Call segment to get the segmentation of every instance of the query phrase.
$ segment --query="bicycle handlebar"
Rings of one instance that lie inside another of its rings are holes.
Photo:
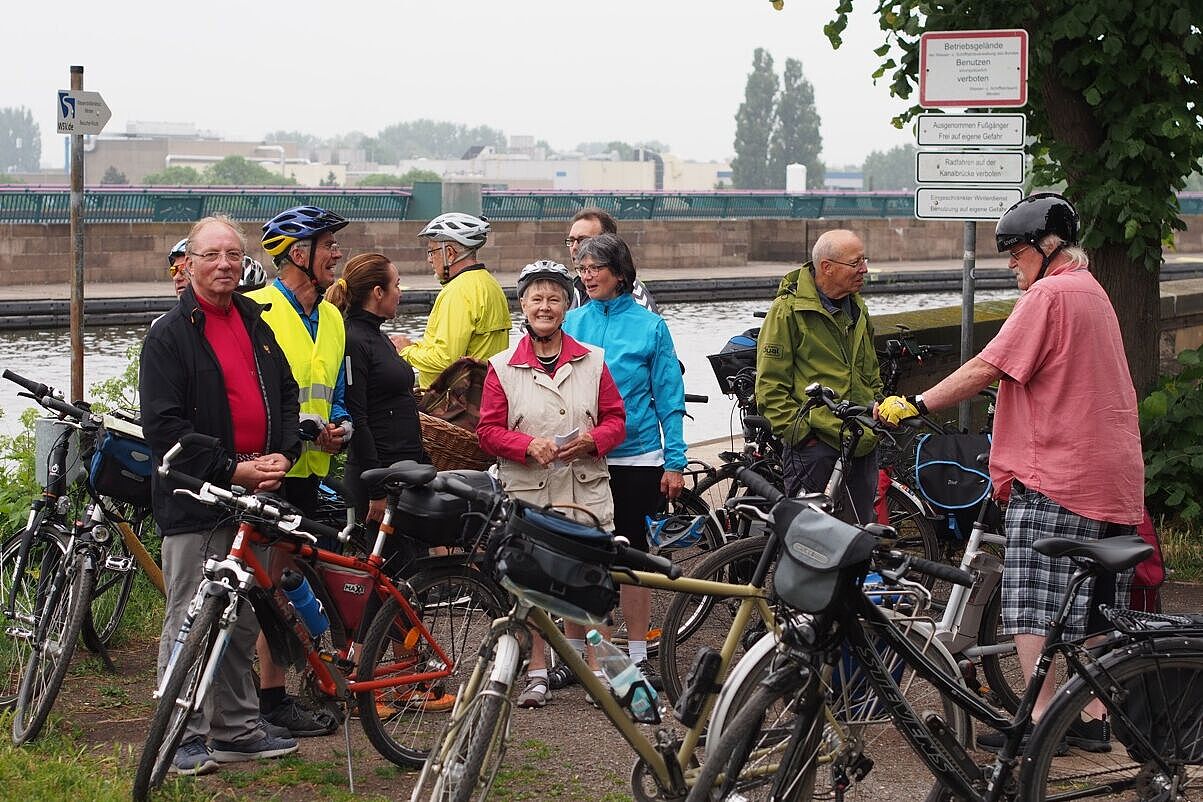
[[[490,491],[479,490],[470,486],[457,478],[448,475],[440,474],[433,478],[427,486],[436,491],[447,492],[470,501],[475,501],[486,507],[490,507],[495,503],[497,494]]]
[[[684,393],[684,399],[685,403],[708,403],[709,399],[708,395]]]
[[[739,470],[736,475],[738,480],[749,490],[751,495],[766,499],[770,504],[774,504],[784,498],[784,494],[779,490],[768,480],[750,467],[746,467]]]
[[[626,539],[620,536],[615,536],[615,544],[617,548],[616,566],[662,574],[672,579],[679,578],[682,574],[682,568],[664,557],[644,552],[630,546]]]
[[[973,578],[972,574],[958,567],[943,563],[933,561],[896,551],[892,551],[889,556],[905,562],[909,568],[931,577],[944,580],[968,588],[973,587]]]
[[[12,381],[27,391],[37,403],[45,408],[73,418],[82,423],[89,421],[94,417],[90,411],[69,403],[55,396],[55,389],[45,384],[32,381],[6,368],[2,373],[3,378]]]

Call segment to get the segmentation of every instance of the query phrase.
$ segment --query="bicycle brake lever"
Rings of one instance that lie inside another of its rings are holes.
[[[299,529],[299,526],[302,519],[302,515],[289,515],[282,516],[272,525],[276,528],[297,537],[302,537],[312,544],[317,544],[317,538],[309,533]]]

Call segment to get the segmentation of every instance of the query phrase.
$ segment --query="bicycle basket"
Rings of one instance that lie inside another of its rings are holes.
[[[140,506],[150,505],[152,463],[149,447],[141,436],[141,429],[136,425],[106,416],[104,427],[97,436],[96,446],[89,469],[89,481],[98,494]]]
[[[978,456],[990,450],[990,435],[959,434],[929,434],[919,437],[916,446],[915,466],[916,486],[923,497],[942,512],[976,508],[990,494],[991,486],[989,474],[984,468],[978,467]]]
[[[468,501],[449,493],[435,491],[427,486],[407,486],[401,492],[394,511],[393,524],[397,531],[431,546],[470,545],[476,541],[480,532],[487,522],[484,517],[488,512],[481,503]],[[454,470],[441,473],[455,478],[478,490],[497,491],[497,484],[487,472],[472,470]]]
[[[496,572],[503,586],[516,596],[546,610],[552,615],[587,624],[603,623],[617,600],[617,591],[610,573],[616,554],[612,534],[594,527],[579,523],[552,509],[540,508],[518,501],[507,525],[505,538],[496,555]]]
[[[756,369],[756,347],[759,328],[753,328],[731,338],[719,353],[706,356],[711,364],[720,388],[724,393],[731,393],[730,381],[742,368]]]
[[[834,606],[844,589],[866,575],[870,556],[875,545],[874,536],[859,528],[839,520],[810,505],[805,505],[790,519],[783,541],[783,556],[778,562],[774,576],[774,593],[785,603],[798,611],[817,614],[826,612]],[[779,508],[773,512],[776,519]]]

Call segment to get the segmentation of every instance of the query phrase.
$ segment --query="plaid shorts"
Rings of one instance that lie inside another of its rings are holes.
[[[1005,521],[1006,547],[1002,587],[1002,623],[1005,634],[1030,634],[1044,636],[1058,611],[1062,595],[1076,569],[1075,563],[1069,558],[1052,559],[1033,550],[1032,543],[1043,538],[1058,537],[1089,541],[1132,532],[1132,528],[1089,519],[1073,513],[1041,493],[1025,489],[1017,482],[1013,486]],[[1064,636],[1066,640],[1079,639],[1105,628],[1097,610],[1098,603],[1127,609],[1133,570],[1116,575],[1086,580],[1071,605]]]

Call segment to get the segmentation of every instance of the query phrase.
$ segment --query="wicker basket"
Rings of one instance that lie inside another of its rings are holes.
[[[419,411],[424,447],[437,470],[467,469],[476,470],[485,470],[495,459],[480,449],[476,434],[468,430]]]

